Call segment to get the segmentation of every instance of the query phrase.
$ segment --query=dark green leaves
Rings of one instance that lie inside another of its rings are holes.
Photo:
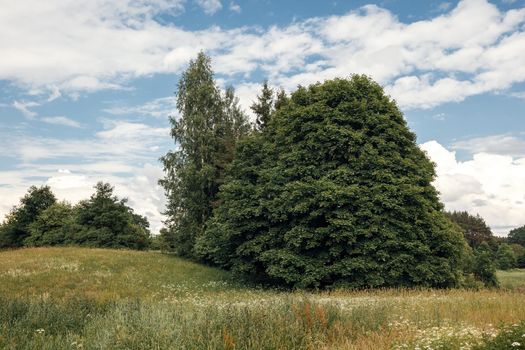
[[[411,132],[397,107],[383,92],[382,88],[365,76],[354,76],[350,80],[338,79],[298,89],[272,116],[263,133],[251,136],[239,143],[236,155],[219,195],[220,205],[215,211],[206,231],[197,241],[197,250],[201,257],[242,274],[273,283],[298,287],[321,287],[341,285],[358,288],[396,286],[449,287],[457,284],[461,273],[460,262],[465,246],[461,233],[444,215],[436,191],[431,184],[435,175],[433,165],[415,143],[415,135]]]

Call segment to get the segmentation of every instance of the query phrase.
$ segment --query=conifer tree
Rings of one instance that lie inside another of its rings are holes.
[[[471,247],[476,248],[482,243],[485,242],[491,245],[496,245],[492,231],[483,218],[478,214],[475,216],[465,211],[454,211],[452,212],[446,212],[447,217],[458,225],[462,230],[465,238]]]
[[[268,86],[268,82],[266,79],[263,83],[260,95],[257,96],[257,101],[253,102],[251,106],[252,111],[256,114],[256,126],[258,130],[264,130],[269,122],[271,115],[274,110],[274,93],[272,89]]]

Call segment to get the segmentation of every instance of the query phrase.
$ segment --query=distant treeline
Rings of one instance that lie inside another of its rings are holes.
[[[447,217],[460,227],[469,246],[477,253],[486,255],[485,259],[490,260],[495,268],[506,270],[513,268],[525,268],[525,226],[511,230],[508,237],[500,237],[494,236],[490,228],[480,215],[473,215],[465,211],[446,212]]]
[[[74,206],[66,202],[58,202],[49,186],[31,187],[26,194],[7,216],[4,222],[0,226],[0,248],[6,248],[69,245],[78,245],[82,246],[139,249],[146,249],[150,243],[149,221],[145,217],[134,213],[132,208],[126,205],[127,199],[120,199],[113,195],[113,188],[110,184],[100,182],[95,185],[95,192],[89,199],[83,200]]]

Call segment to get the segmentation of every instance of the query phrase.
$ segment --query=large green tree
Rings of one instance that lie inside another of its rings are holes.
[[[25,196],[20,200],[20,204],[12,209],[0,229],[0,248],[16,247],[20,247],[24,244],[24,240],[30,235],[30,226],[38,217],[41,213],[55,203],[56,199],[49,186],[40,186],[42,187],[31,186]]]
[[[225,172],[232,160],[237,141],[248,132],[250,128],[245,115],[238,106],[238,101],[231,87],[222,94],[215,81],[210,58],[201,52],[195,60],[190,61],[189,65],[179,81],[177,95],[177,108],[181,117],[169,117],[172,126],[171,133],[176,145],[176,150],[168,152],[162,159],[166,176],[159,183],[164,187],[168,201],[166,213],[168,218],[166,222],[170,233],[165,237],[172,237],[174,250],[180,255],[192,257],[195,239],[203,232],[206,222],[212,213],[212,209],[218,205],[217,198],[218,189],[223,181]]]
[[[220,199],[223,203],[216,210],[205,234],[198,239],[197,250],[203,258],[242,274],[279,284],[297,287],[319,287],[339,285],[362,288],[369,287],[410,286],[447,287],[456,285],[460,279],[462,256],[467,246],[458,227],[445,217],[436,191],[431,184],[435,176],[433,165],[417,145],[415,135],[409,130],[401,112],[380,86],[365,76],[356,75],[349,79],[337,79],[299,89],[290,98],[272,117],[265,133],[257,134],[240,143],[226,183],[221,187]]]
[[[482,243],[485,242],[492,246],[496,245],[495,239],[491,230],[482,217],[478,214],[474,216],[465,211],[454,211],[445,213],[449,219],[456,223],[462,230],[465,238],[471,247],[476,248]]]

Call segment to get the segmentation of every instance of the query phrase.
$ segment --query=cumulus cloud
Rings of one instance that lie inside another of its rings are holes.
[[[206,14],[211,15],[212,15],[218,11],[222,8],[222,4],[220,0],[196,0],[198,5],[203,9]]]
[[[525,224],[525,154],[511,156],[485,152],[481,150],[473,154],[472,159],[463,161],[458,160],[455,151],[447,149],[435,141],[429,141],[420,146],[436,164],[437,177],[435,185],[441,194],[441,198],[448,210],[466,210],[472,213],[478,213],[485,219],[495,233],[506,234],[511,229]]]
[[[312,18],[282,26],[236,28],[227,30],[216,26],[197,31],[189,31],[170,24],[156,22],[155,15],[165,11],[179,11],[184,1],[153,0],[139,1],[125,0],[121,1],[97,0],[86,2],[51,0],[36,5],[31,0],[22,0],[4,5],[0,17],[0,38],[2,53],[0,64],[0,78],[31,87],[54,87],[64,92],[123,88],[133,78],[157,73],[177,72],[200,50],[205,50],[213,56],[215,70],[226,79],[236,79],[240,83],[252,83],[252,72],[263,72],[274,84],[289,89],[324,79],[358,73],[368,74],[386,86],[386,90],[405,108],[429,108],[445,102],[461,101],[469,96],[507,89],[516,83],[525,81],[525,70],[521,53],[525,51],[525,8],[504,11],[485,0],[464,0],[432,18],[409,23],[402,22],[390,11],[374,5],[368,5],[343,15]],[[209,13],[217,11],[223,5],[217,0],[198,0]]]

